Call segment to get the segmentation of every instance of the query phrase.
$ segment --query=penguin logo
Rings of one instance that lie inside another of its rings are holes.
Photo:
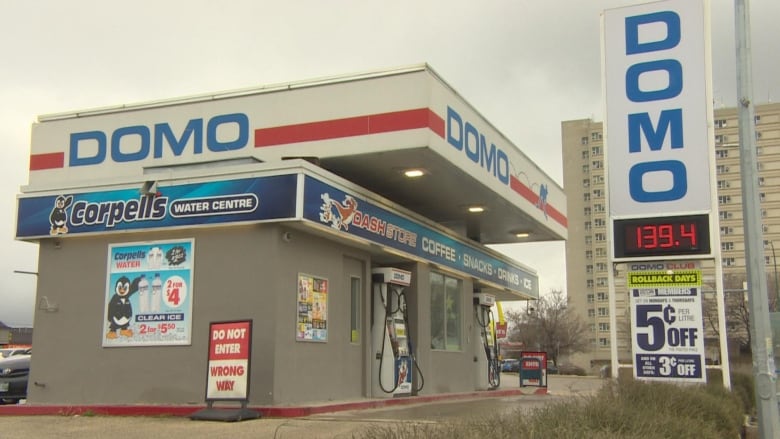
[[[59,195],[55,200],[54,206],[50,215],[50,225],[51,223],[50,235],[56,235],[65,234],[69,231],[67,225],[68,217],[66,210],[69,207],[73,200],[73,196],[66,196]]]
[[[137,277],[131,282],[125,275],[116,280],[114,294],[109,302],[107,312],[107,319],[109,323],[109,330],[105,337],[110,340],[118,338],[119,336],[128,337],[133,337],[133,331],[129,328],[133,312],[130,296],[138,291],[138,287],[141,277]]]

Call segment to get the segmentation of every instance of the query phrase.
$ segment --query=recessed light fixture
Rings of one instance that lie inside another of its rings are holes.
[[[485,208],[481,206],[472,206],[468,207],[468,212],[473,213],[480,213],[484,212]]]
[[[409,178],[418,178],[424,175],[425,175],[425,171],[421,169],[417,168],[413,168],[415,169],[408,169],[404,171],[404,175]]]
[[[525,238],[529,237],[529,233],[527,232],[517,232],[514,234],[516,238]]]

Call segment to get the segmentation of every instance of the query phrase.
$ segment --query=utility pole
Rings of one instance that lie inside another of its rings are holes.
[[[776,390],[776,373],[774,359],[772,335],[769,317],[767,286],[764,258],[762,221],[761,223],[757,163],[755,147],[755,112],[752,100],[752,76],[749,25],[749,13],[748,0],[735,0],[735,17],[739,130],[740,148],[740,163],[743,203],[743,219],[745,231],[745,248],[748,277],[748,291],[751,327],[752,350],[759,432],[761,438],[774,438],[780,436],[780,415]]]

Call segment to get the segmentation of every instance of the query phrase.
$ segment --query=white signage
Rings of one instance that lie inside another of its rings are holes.
[[[634,369],[634,377],[638,379],[655,380],[666,380],[680,382],[706,382],[703,321],[701,296],[702,274],[696,263],[672,263],[673,266],[687,265],[696,268],[659,270],[658,268],[671,265],[662,263],[640,264],[633,264],[633,269],[638,268],[642,271],[629,271],[627,280],[630,296]]]
[[[660,2],[604,11],[603,25],[606,116],[607,167],[609,184],[610,217],[671,215],[681,213],[711,212],[711,143],[708,119],[711,115],[709,49],[704,0],[669,0]]]

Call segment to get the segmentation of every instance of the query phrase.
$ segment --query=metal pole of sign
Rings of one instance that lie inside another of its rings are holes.
[[[755,130],[754,107],[752,100],[752,76],[749,27],[749,13],[748,0],[735,0],[735,17],[738,101],[740,152],[740,163],[743,203],[743,217],[745,232],[745,249],[748,278],[748,291],[752,338],[753,371],[755,379],[756,399],[760,438],[778,437],[780,433],[780,414],[776,392],[776,375],[771,328],[769,319],[767,287],[763,246],[763,233],[760,212],[761,207],[758,192],[758,181],[755,145]]]

